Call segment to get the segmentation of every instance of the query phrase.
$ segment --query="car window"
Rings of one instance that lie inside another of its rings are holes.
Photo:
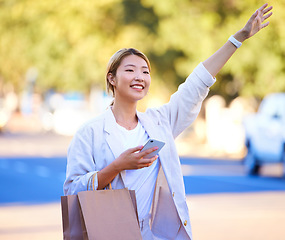
[[[259,113],[272,117],[285,119],[285,94],[283,95],[284,94],[280,95],[279,94],[275,95],[270,95],[263,100],[261,104],[259,109]]]

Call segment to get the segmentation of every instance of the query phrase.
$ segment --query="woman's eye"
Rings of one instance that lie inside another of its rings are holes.
[[[126,69],[127,72],[133,72],[133,70],[131,69]]]
[[[145,74],[149,74],[149,72],[147,71],[142,72]]]

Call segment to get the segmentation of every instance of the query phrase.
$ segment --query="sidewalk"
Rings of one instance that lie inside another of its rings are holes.
[[[193,238],[197,240],[261,240],[273,239],[276,240],[285,240],[285,233],[283,227],[285,220],[285,192],[270,192],[268,193],[227,194],[221,194],[188,196],[187,201],[189,208],[192,224]],[[21,239],[22,240],[51,240],[62,239],[61,212],[60,203],[51,203],[51,204],[24,206],[4,206],[0,207],[0,239],[11,240]]]
[[[73,137],[67,136],[62,136],[51,132],[47,133],[27,133],[23,132],[17,133],[5,132],[1,133],[0,131],[0,157],[19,156],[23,157],[36,156],[48,157],[57,156],[66,156],[67,151],[70,143]],[[227,155],[224,153],[211,150],[207,145],[199,144],[190,139],[178,138],[176,141],[177,150],[180,156],[190,156],[197,157],[214,158],[238,160],[242,159],[243,156],[241,154],[231,155]]]
[[[275,240],[285,240],[284,224],[285,220],[285,192],[261,192],[259,193],[246,193],[224,194],[204,195],[187,197],[187,201],[192,222],[193,237],[197,240],[253,240],[266,240],[270,239]]]
[[[14,133],[4,132],[0,134],[0,157],[29,157],[33,156],[40,157],[65,156],[67,152],[68,147],[72,138],[64,136],[57,135],[53,133]]]

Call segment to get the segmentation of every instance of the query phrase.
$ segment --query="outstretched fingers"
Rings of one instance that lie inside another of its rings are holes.
[[[260,8],[258,10],[260,13],[261,18],[262,16],[262,22],[268,18],[274,13],[270,12],[273,8],[273,6],[271,6],[267,8],[264,8],[268,6],[268,4],[265,4]]]
[[[263,4],[260,8],[258,8],[259,11],[263,11],[268,5],[268,3]]]
[[[269,21],[261,25],[261,29],[267,27],[269,25]]]
[[[265,20],[272,16],[273,12],[268,12],[271,11],[273,7],[272,6],[268,8],[263,11],[263,15],[261,21],[263,24],[262,23],[261,28],[264,28],[268,26],[269,25],[269,21],[265,23],[263,23]],[[266,14],[267,13],[269,14]],[[267,15],[264,15],[265,14]]]
[[[263,28],[267,27],[269,25],[269,21],[265,23],[263,23],[265,20],[272,16],[273,13],[271,12],[270,11],[274,8],[271,6],[267,8],[268,4],[267,3],[263,5],[251,16],[254,17],[254,22],[256,22],[256,26],[258,27],[257,31],[258,31]],[[251,17],[250,21],[252,19]]]
[[[273,6],[271,6],[263,10],[263,14],[265,14],[269,12],[273,9]]]
[[[272,16],[273,12],[271,12],[268,14],[263,16],[263,21],[267,19],[271,16]]]

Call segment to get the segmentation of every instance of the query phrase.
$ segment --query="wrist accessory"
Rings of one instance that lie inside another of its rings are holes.
[[[233,34],[232,36],[230,36],[228,40],[234,45],[237,47],[235,48],[239,48],[242,44],[241,42],[234,38]]]

